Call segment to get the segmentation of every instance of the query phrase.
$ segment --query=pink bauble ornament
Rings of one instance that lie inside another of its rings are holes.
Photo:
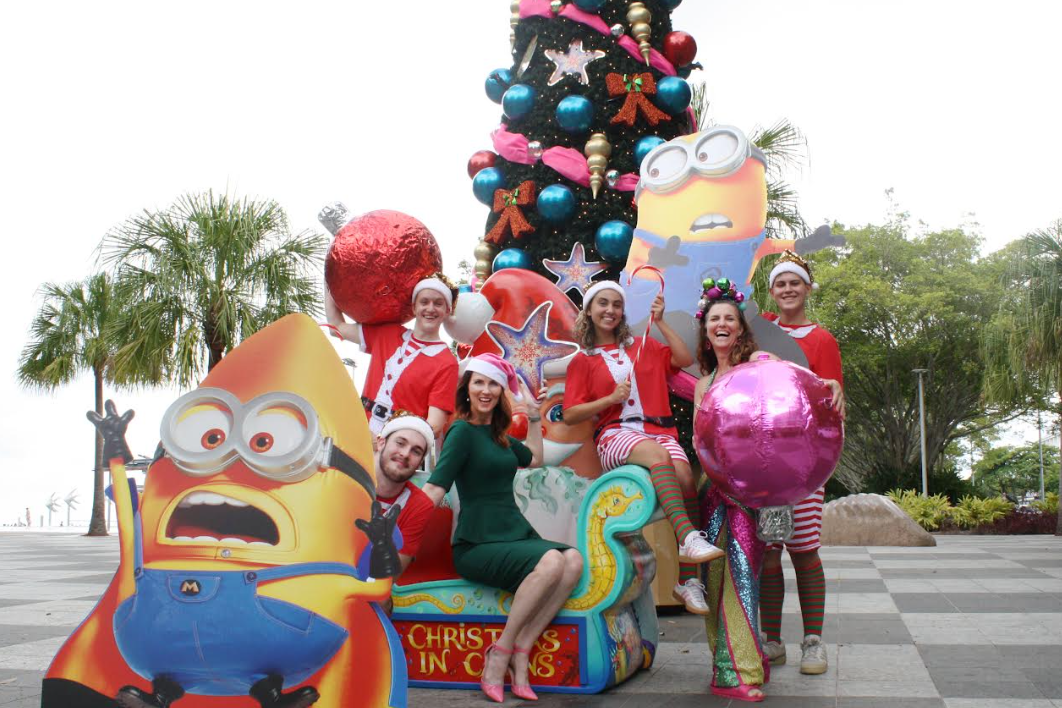
[[[338,231],[326,257],[325,278],[329,291],[339,308],[354,320],[365,324],[402,323],[412,318],[412,290],[418,281],[442,270],[442,258],[437,242],[425,225],[415,218],[396,211],[377,210],[352,219]]]
[[[838,413],[830,407],[831,392],[824,382],[810,371],[789,362],[774,360],[762,360],[739,365],[720,377],[703,397],[694,422],[694,444],[702,466],[713,484],[738,501],[753,508],[796,504],[825,484],[835,468],[843,446],[843,425]]]

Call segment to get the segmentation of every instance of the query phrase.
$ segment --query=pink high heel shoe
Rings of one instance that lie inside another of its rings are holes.
[[[519,685],[513,680],[510,685],[511,691],[513,695],[524,700],[533,701],[538,700],[538,696],[532,689],[529,684]],[[530,655],[531,648],[524,649],[514,646],[513,653],[520,654]]]
[[[495,644],[491,644],[484,653],[484,668],[481,676],[480,687],[483,693],[491,700],[501,704],[504,700],[504,682],[496,684],[489,683],[485,680],[486,666],[491,654],[496,651],[506,655],[511,655],[513,652]]]
[[[748,702],[761,702],[765,699],[765,694],[760,686],[741,684],[734,687],[720,687],[710,684],[710,692],[714,695],[721,697]]]

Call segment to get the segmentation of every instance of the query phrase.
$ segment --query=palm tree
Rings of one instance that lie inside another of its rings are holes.
[[[116,291],[129,303],[114,324],[113,333],[123,343],[115,358],[116,372],[140,383],[172,381],[183,387],[196,384],[204,370],[212,369],[239,341],[287,313],[298,311],[318,315],[320,298],[313,275],[320,272],[325,241],[320,235],[307,231],[291,235],[284,211],[275,201],[236,200],[211,192],[183,196],[167,209],[133,216],[105,237],[101,249],[105,262],[116,269]]]
[[[99,273],[82,282],[61,285],[47,282],[41,289],[45,301],[31,324],[31,340],[24,346],[16,376],[22,385],[43,390],[52,390],[73,380],[83,372],[90,371],[94,381],[94,408],[97,413],[103,414],[103,382],[114,383],[113,357],[116,348],[106,333],[119,308],[115,299],[112,284],[107,274]],[[95,432],[93,504],[88,536],[107,536],[105,520],[103,441]]]
[[[985,339],[986,364],[985,393],[990,400],[1012,400],[1036,391],[1048,393],[1040,399],[1047,401],[1054,396],[1059,396],[1057,412],[1062,420],[1062,219],[1045,229],[1034,232],[1019,241],[1004,286],[1009,289],[1009,296],[1005,298],[999,315],[986,330]],[[1062,535],[1062,508],[1060,508],[1055,535]]]

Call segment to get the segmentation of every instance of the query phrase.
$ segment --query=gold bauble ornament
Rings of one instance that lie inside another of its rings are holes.
[[[651,27],[652,15],[642,2],[637,1],[630,3],[626,17],[631,29],[631,34],[639,44],[639,49],[647,65],[650,66],[650,54],[651,46],[648,41],[651,35]]]
[[[510,19],[510,47],[511,51],[515,51],[516,35],[515,30],[520,21],[520,8],[521,0],[511,0],[510,5],[511,18]]]
[[[485,280],[491,273],[493,260],[496,254],[496,249],[489,243],[484,240],[480,240],[474,249],[473,254],[476,260],[474,271],[481,281]]]
[[[611,154],[612,147],[604,133],[594,133],[587,142],[584,149],[590,174],[590,185],[594,199],[596,199],[605,180],[604,175],[608,166],[608,159]]]

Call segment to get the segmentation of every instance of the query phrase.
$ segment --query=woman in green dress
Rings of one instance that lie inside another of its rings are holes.
[[[535,407],[527,411],[530,422],[526,445],[506,434],[511,422],[510,404],[504,394],[506,386],[516,395],[518,409],[535,400],[521,380],[522,398],[517,390],[518,379],[511,365],[495,355],[487,354],[471,358],[457,390],[456,418],[446,435],[440,457],[424,490],[437,506],[454,482],[462,505],[453,542],[454,569],[467,580],[511,591],[515,594],[503,632],[486,651],[480,689],[491,699],[501,703],[506,672],[511,672],[511,687],[515,696],[533,701],[537,698],[528,684],[528,664],[531,648],[570,596],[583,571],[583,558],[576,549],[542,539],[518,510],[513,497],[513,481],[518,468],[541,465],[542,457],[541,419]]]

